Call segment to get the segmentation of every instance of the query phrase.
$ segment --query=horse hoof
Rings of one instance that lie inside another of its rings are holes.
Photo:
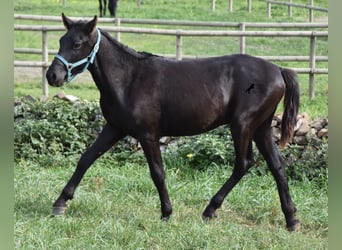
[[[169,220],[170,216],[163,216],[162,215],[161,220],[166,222],[167,221]]]
[[[300,231],[301,227],[301,225],[299,221],[296,221],[295,224],[292,225],[287,227],[287,230],[290,232],[296,232]]]
[[[52,215],[57,216],[55,215],[60,215],[64,214],[64,213],[67,208],[68,207],[53,207],[52,211]]]
[[[212,213],[214,214],[208,215],[202,214],[202,219],[205,223],[206,222],[210,220],[218,218],[218,217],[217,213]]]

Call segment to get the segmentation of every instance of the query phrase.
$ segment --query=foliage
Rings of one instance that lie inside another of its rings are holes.
[[[66,155],[82,152],[88,144],[92,142],[100,130],[103,123],[102,115],[97,102],[77,102],[73,104],[56,99],[45,102],[30,101],[28,102],[23,100],[15,100],[15,104],[14,143],[15,159],[17,160],[22,158],[27,159],[35,157],[41,157],[44,155],[51,157],[59,154]]]
[[[174,154],[178,157],[186,160],[188,165],[196,169],[200,170],[209,168],[214,165],[217,166],[233,166],[235,157],[234,148],[229,128],[227,127],[221,127],[205,134],[203,134],[187,138],[181,138],[173,145],[169,146],[167,153],[170,154]],[[306,179],[312,180],[317,178],[327,180],[328,158],[328,142],[324,141],[321,145],[308,144],[305,148],[292,143],[280,152],[286,160],[286,170],[287,174],[290,179],[302,181]],[[249,170],[253,173],[259,175],[265,175],[267,172],[267,168],[266,163],[254,144],[253,150],[255,162],[254,166]]]
[[[175,157],[182,158],[186,160],[189,166],[199,170],[205,169],[214,165],[232,165],[234,161],[234,148],[231,136],[229,130],[228,126],[224,126],[216,129],[210,132],[194,136],[188,137],[182,137],[177,139],[175,143],[167,147],[166,154],[169,156],[171,153]]]
[[[322,144],[316,145],[310,143],[305,147],[300,147],[296,145],[291,145],[287,147],[287,149],[282,152],[284,156],[287,161],[287,174],[293,179],[299,180],[303,180],[303,178],[307,178],[310,180],[320,177],[327,178],[328,164],[328,141],[323,141]]]

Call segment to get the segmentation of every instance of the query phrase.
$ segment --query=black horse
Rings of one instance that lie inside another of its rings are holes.
[[[213,197],[203,213],[203,218],[217,217],[216,211],[221,205],[226,196],[244,175],[253,164],[252,140],[265,159],[275,179],[278,189],[282,209],[285,216],[287,228],[292,231],[298,229],[301,223],[295,218],[296,209],[291,198],[285,171],[285,162],[272,139],[271,122],[277,107],[283,96],[285,109],[282,120],[281,137],[280,143],[284,147],[292,135],[299,104],[299,90],[294,71],[281,68],[262,59],[242,54],[211,58],[180,61],[172,60],[146,53],[139,53],[119,43],[107,33],[97,28],[97,17],[89,21],[73,21],[62,14],[63,22],[67,30],[66,34],[61,38],[59,51],[48,70],[46,76],[51,86],[62,86],[65,81],[70,81],[79,73],[89,70],[100,92],[100,104],[106,124],[96,140],[82,155],[71,178],[53,205],[53,214],[63,214],[67,206],[66,202],[71,199],[84,174],[94,161],[108,150],[118,141],[128,135],[139,140],[149,165],[151,176],[158,191],[161,203],[161,218],[165,220],[172,214],[172,208],[167,190],[159,142],[161,136],[182,136],[202,133],[224,124],[229,124],[236,154],[235,163],[232,175]]]
[[[110,15],[111,17],[115,17],[116,10],[117,6],[117,1],[119,0],[108,0],[108,10],[110,11]],[[102,17],[106,15],[106,12],[107,0],[99,0],[99,5],[100,17]]]

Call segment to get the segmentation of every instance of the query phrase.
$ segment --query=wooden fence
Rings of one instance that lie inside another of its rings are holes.
[[[295,3],[294,4],[292,0],[288,0],[287,2],[276,1],[272,0],[266,0],[267,11],[267,15],[270,19],[271,15],[271,8],[272,4],[275,5],[283,5],[288,6],[288,16],[292,16],[292,7],[303,8],[308,9],[309,13],[309,21],[312,22],[314,21],[314,11],[328,12],[328,9],[322,7],[314,6],[314,0],[308,0],[308,5],[301,4]],[[252,0],[246,0],[247,10],[250,13],[252,9]],[[233,0],[228,0],[228,9],[231,13],[233,10]],[[211,10],[214,11],[216,10],[216,0],[211,0]]]
[[[299,28],[307,27],[312,28],[327,28],[329,24],[315,23],[308,24],[300,23],[236,23],[214,22],[197,22],[175,21],[149,20],[100,18],[98,23],[115,22],[113,26],[100,26],[103,30],[115,33],[118,40],[120,40],[120,33],[128,33],[149,34],[174,36],[176,39],[176,51],[175,56],[165,55],[180,60],[194,57],[183,55],[182,50],[183,46],[182,39],[187,36],[211,36],[240,37],[239,44],[239,49],[240,53],[245,53],[245,37],[305,37],[309,39],[310,45],[310,54],[307,56],[263,56],[264,59],[272,61],[309,61],[309,68],[292,68],[298,73],[309,74],[309,94],[311,99],[314,98],[314,86],[315,74],[328,74],[328,68],[316,68],[316,62],[321,61],[328,62],[328,56],[316,56],[316,41],[317,37],[328,37],[328,31],[247,31],[246,27],[261,28],[276,28],[280,27]],[[15,48],[14,53],[37,54],[42,54],[42,61],[14,61],[14,67],[42,67],[43,96],[48,96],[48,85],[46,81],[45,75],[50,63],[48,60],[48,55],[58,53],[56,51],[48,49],[48,32],[60,31],[64,31],[66,27],[59,25],[27,25],[15,24],[13,30],[28,31],[37,31],[42,33],[42,49],[24,48]],[[240,30],[186,30],[164,29],[146,28],[122,27],[121,23],[172,25],[200,26],[211,27],[235,27]],[[14,19],[22,19],[48,21],[61,21],[60,17],[35,16],[21,15],[16,14]]]
[[[233,0],[228,0],[228,9],[231,13],[233,10]],[[246,0],[247,4],[247,8],[248,12],[251,12],[252,4],[252,0]],[[215,11],[216,7],[216,0],[211,0],[211,10],[214,11]]]
[[[288,16],[292,16],[292,7],[295,7],[308,9],[309,15],[309,22],[313,22],[314,20],[314,11],[328,12],[328,9],[320,7],[314,6],[314,0],[309,0],[309,5],[298,4],[296,3],[292,3],[292,0],[288,0],[288,2],[283,2],[271,0],[266,0],[267,6],[267,15],[269,19],[271,16],[271,8],[272,4],[275,5],[281,5],[288,6]]]

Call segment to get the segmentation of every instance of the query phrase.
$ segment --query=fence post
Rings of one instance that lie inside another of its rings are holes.
[[[314,21],[314,10],[311,8],[309,8],[309,21],[312,22]],[[309,4],[312,8],[314,4],[314,1],[313,0],[309,0]]]
[[[269,2],[267,2],[267,17],[270,18],[271,18],[271,3]]]
[[[215,4],[216,0],[211,0],[211,8],[212,12],[215,12]]]
[[[229,12],[232,12],[233,10],[233,0],[229,0],[229,2],[228,6],[229,4],[228,8]]]
[[[176,41],[176,59],[178,60],[182,60],[182,36],[179,34],[177,34]]]
[[[141,6],[141,4],[142,0],[137,0],[137,5],[139,9]]]
[[[288,16],[291,17],[292,17],[292,6],[290,5],[288,7]],[[292,0],[289,0],[289,2],[291,5],[292,1]]]
[[[315,81],[315,77],[314,70],[315,72],[316,54],[316,37],[313,31],[312,34],[310,38],[310,63],[309,84],[309,92],[310,100],[312,100],[315,96],[314,89]]]
[[[251,9],[252,5],[251,7],[252,3],[252,0],[247,0],[247,7],[249,14],[251,11]]]
[[[42,99],[46,99],[48,96],[48,85],[46,77],[45,78],[48,66],[46,66],[48,63],[48,35],[47,30],[43,29],[42,34],[42,60],[45,65],[42,66],[42,76],[43,90],[43,94]]]
[[[245,36],[241,36],[240,39],[240,52],[241,54],[245,54]],[[245,22],[244,24],[243,22],[239,24],[240,28],[241,31],[245,31]]]
[[[119,18],[115,18],[115,25],[116,27],[120,27],[121,23],[121,19]],[[115,36],[116,40],[120,42],[121,38],[121,34],[118,30],[115,34]]]

